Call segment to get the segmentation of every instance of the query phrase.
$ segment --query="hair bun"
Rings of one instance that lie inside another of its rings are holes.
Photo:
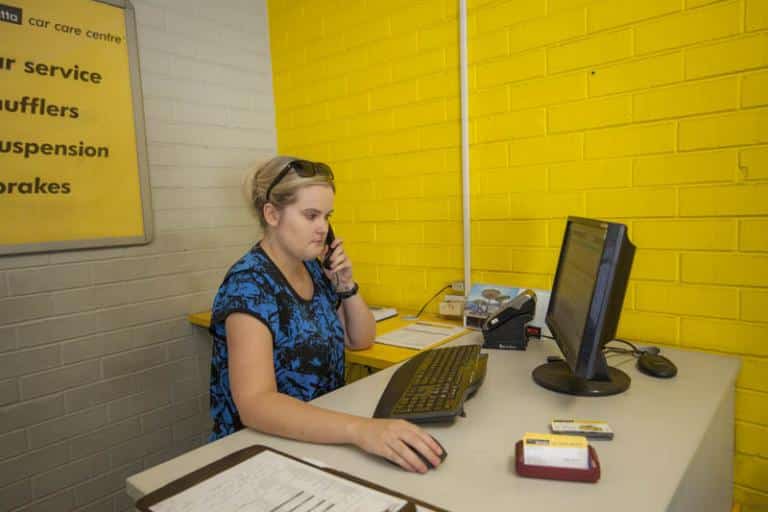
[[[252,206],[258,197],[257,182],[256,176],[263,165],[259,164],[250,168],[243,174],[241,181],[241,191],[246,202]]]

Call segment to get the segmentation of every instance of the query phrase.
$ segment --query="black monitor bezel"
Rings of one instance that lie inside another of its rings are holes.
[[[614,314],[613,308],[622,308],[625,293],[618,304],[611,304],[617,283],[616,274],[619,269],[619,259],[622,255],[622,239],[626,239],[631,249],[626,226],[622,224],[593,219],[570,216],[567,220],[545,321],[574,376],[586,379],[605,380],[609,379],[608,365],[602,352],[602,346],[615,336],[617,325],[610,326],[606,329],[605,321]],[[596,281],[605,279],[607,284],[598,290],[596,284],[591,291],[589,311],[597,310],[601,312],[594,324],[589,324],[587,315],[575,353],[563,341],[562,332],[553,315],[553,309],[557,302],[558,290],[569,236],[572,224],[579,224],[592,229],[597,228],[603,232],[603,242],[600,259],[596,273]]]

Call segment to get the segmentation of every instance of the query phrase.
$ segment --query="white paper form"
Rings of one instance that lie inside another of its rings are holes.
[[[417,321],[411,324],[376,337],[375,342],[420,350],[433,345],[462,333],[466,330],[462,327],[430,322]]]
[[[264,451],[182,492],[152,506],[151,511],[158,512],[378,512],[397,511],[407,504],[405,500],[390,496],[307,465],[271,451]]]
[[[393,317],[397,315],[397,311],[395,308],[379,306],[369,305],[369,309],[373,315],[376,322],[389,318]]]

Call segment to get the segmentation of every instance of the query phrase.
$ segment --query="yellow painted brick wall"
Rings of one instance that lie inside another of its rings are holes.
[[[632,339],[741,356],[744,365],[737,385],[736,496],[746,510],[768,504],[768,212],[768,0],[469,0],[473,280],[549,288],[567,215],[583,215],[625,222],[638,249],[619,334]],[[279,151],[329,161],[338,175],[337,232],[346,239],[368,299],[413,308],[448,281],[462,277],[457,2],[445,0],[270,0],[269,8]]]
[[[279,152],[329,162],[337,176],[337,208],[332,220],[337,236],[344,239],[357,270],[356,274],[368,302],[392,304],[404,309],[416,309],[446,283],[463,278],[462,247],[457,31],[456,6],[447,1],[285,0],[268,2]],[[491,121],[485,129],[498,134],[500,127],[521,126],[520,136],[544,134],[545,110]]]

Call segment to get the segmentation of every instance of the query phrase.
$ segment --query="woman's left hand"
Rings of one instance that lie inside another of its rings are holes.
[[[338,291],[351,289],[354,285],[353,275],[351,262],[344,249],[342,239],[335,239],[329,248],[323,254],[324,258],[328,250],[332,251],[330,258],[330,269],[324,269],[325,274],[337,287]]]

